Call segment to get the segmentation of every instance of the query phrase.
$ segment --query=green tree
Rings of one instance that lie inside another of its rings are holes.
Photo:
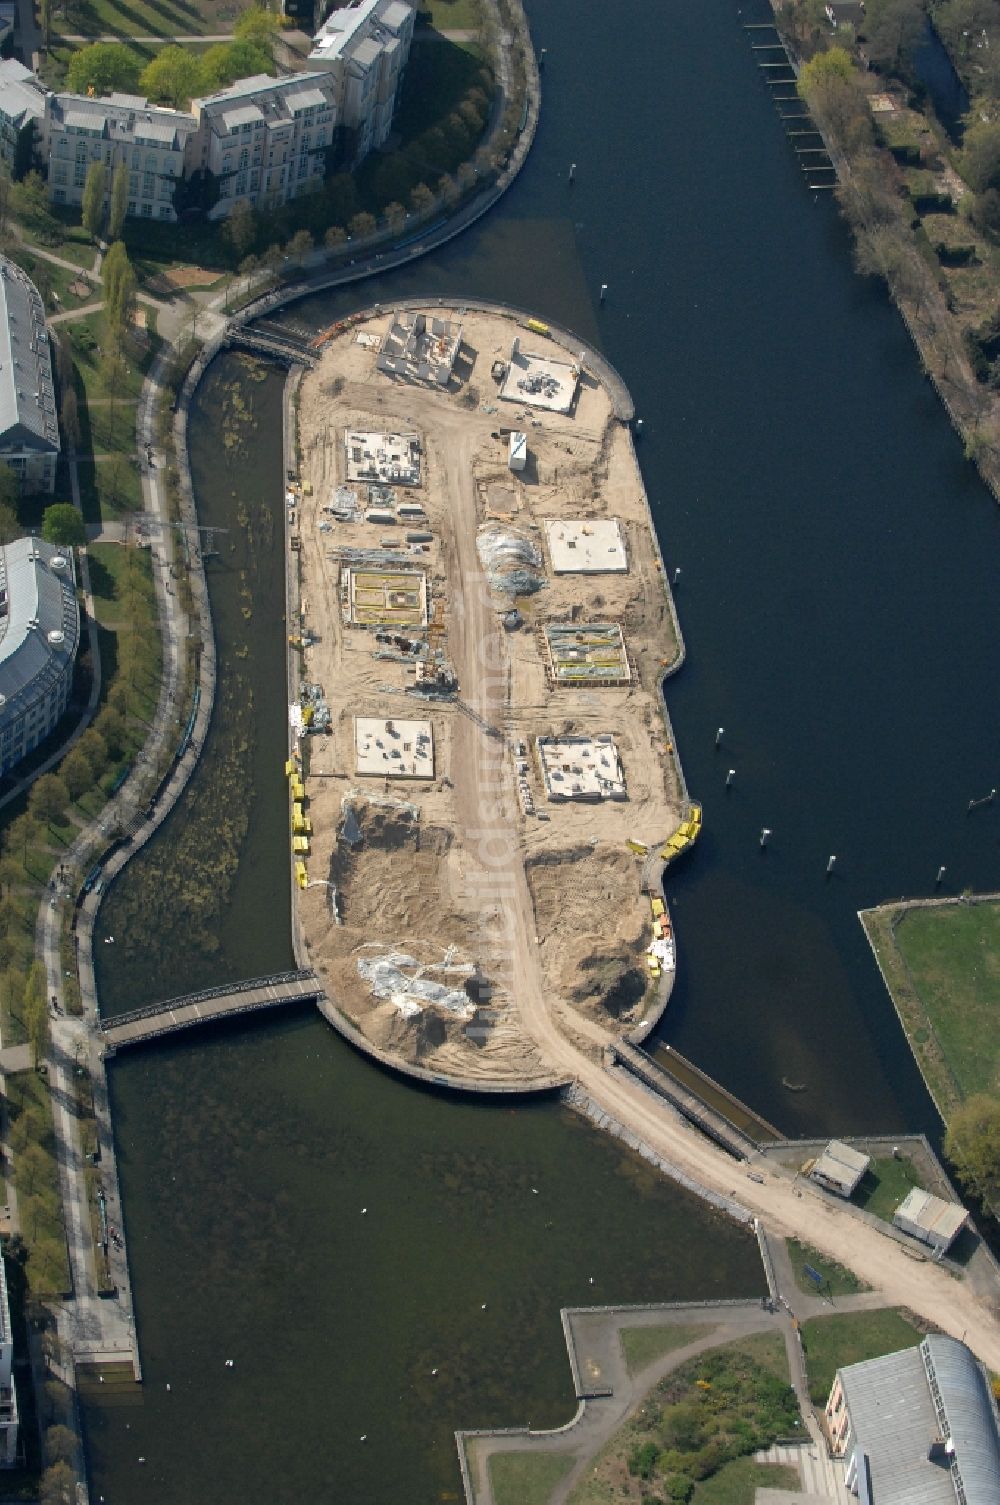
[[[15,541],[23,533],[15,510],[7,504],[0,503],[0,544],[6,544]]]
[[[87,232],[95,241],[99,238],[104,218],[104,208],[107,183],[107,172],[103,161],[94,161],[88,167],[84,185],[81,211],[82,223]]]
[[[35,1067],[44,1058],[48,1042],[48,1008],[44,966],[37,961],[32,963],[25,986],[23,1006],[23,1017]]]
[[[112,340],[104,350],[101,360],[99,372],[102,387],[109,394],[111,415],[110,436],[113,444],[115,438],[117,402],[127,377],[126,363],[119,344]]]
[[[121,235],[127,211],[129,184],[128,170],[124,162],[119,162],[115,167],[112,177],[108,229],[108,238],[112,241],[117,241]]]
[[[103,735],[96,728],[91,727],[81,736],[74,750],[85,756],[89,764],[93,781],[97,782],[106,770],[108,759],[108,745]]]
[[[191,99],[197,95],[202,87],[203,73],[200,61],[189,48],[181,45],[171,45],[161,49],[152,59],[140,75],[139,86],[148,99],[170,105],[177,109],[186,109]]]
[[[435,200],[432,191],[425,183],[421,182],[415,186],[410,195],[410,204],[413,211],[418,214],[427,214],[434,206]]]
[[[300,267],[305,259],[312,251],[315,243],[311,234],[307,229],[301,229],[294,234],[286,246],[286,253],[295,264]]]
[[[964,136],[964,149],[960,160],[962,175],[977,194],[1000,189],[1000,121],[982,120],[977,117],[969,123]]]
[[[125,741],[125,724],[123,716],[112,707],[106,706],[97,719],[95,727],[107,744],[109,755],[117,757],[124,751]]]
[[[43,516],[42,537],[49,543],[66,546],[77,546],[85,543],[85,529],[81,515],[71,503],[55,503],[45,509]]]
[[[93,773],[89,759],[75,746],[60,764],[60,772],[66,784],[72,799],[76,801],[92,787],[94,782]]]
[[[374,233],[376,227],[376,223],[373,215],[366,211],[362,211],[352,216],[347,228],[351,236],[359,239],[367,237]]]
[[[39,23],[42,35],[43,45],[48,48],[51,37],[52,0],[39,0]]]
[[[68,89],[72,92],[85,95],[92,89],[95,95],[101,96],[112,92],[137,93],[142,62],[139,55],[120,42],[96,42],[73,53],[68,64],[66,79]]]
[[[38,822],[28,810],[13,821],[8,829],[5,849],[16,855],[26,870],[28,850],[38,838],[39,834]]]
[[[5,171],[0,171],[0,236],[6,231],[11,202],[13,185],[10,177]]]
[[[257,215],[245,199],[240,199],[235,205],[223,224],[222,234],[231,247],[237,259],[241,260],[247,256],[256,241],[258,230]]]
[[[1000,1099],[982,1092],[969,1098],[952,1113],[944,1140],[945,1152],[964,1185],[977,1196],[988,1201],[995,1201],[1000,1195]]]
[[[867,0],[864,27],[866,50],[871,61],[878,67],[908,80],[912,75],[914,53],[924,38],[926,28],[926,0]]]
[[[57,774],[49,773],[43,775],[35,781],[31,787],[28,800],[28,811],[38,823],[48,824],[60,820],[70,800],[69,791],[64,780]]]
[[[867,96],[850,56],[843,48],[834,47],[819,53],[801,68],[797,85],[798,93],[845,152],[852,153],[871,142],[872,132]]]
[[[75,1433],[65,1425],[57,1424],[47,1428],[44,1435],[44,1454],[46,1463],[50,1465],[60,1462],[72,1464],[78,1448],[78,1440]]]
[[[344,245],[347,237],[346,232],[342,226],[338,225],[332,225],[326,231],[324,235],[324,244],[327,250],[336,251]]]
[[[226,87],[238,79],[259,74],[273,75],[276,70],[269,51],[258,43],[250,39],[238,39],[231,43],[214,45],[207,50],[201,59],[202,87],[206,92],[213,92]]]
[[[402,204],[395,200],[387,204],[383,212],[385,221],[393,232],[398,232],[405,222],[406,212]]]
[[[65,1462],[57,1462],[45,1470],[41,1477],[39,1499],[40,1505],[72,1505],[76,1498],[76,1485],[74,1473]]]
[[[270,54],[273,50],[274,43],[281,30],[281,23],[277,15],[262,6],[255,4],[241,14],[235,22],[234,33],[238,39],[250,41],[267,49]]]

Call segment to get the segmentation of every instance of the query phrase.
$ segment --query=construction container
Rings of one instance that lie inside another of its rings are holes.
[[[405,535],[405,542],[418,544],[433,541],[433,535],[430,531],[424,530],[408,531]]]
[[[387,509],[369,509],[364,515],[366,522],[383,525],[390,524],[395,524],[397,520],[395,514],[391,511]]]
[[[520,431],[513,431],[510,436],[508,465],[511,472],[520,472],[525,469],[527,458],[527,437],[525,433]]]

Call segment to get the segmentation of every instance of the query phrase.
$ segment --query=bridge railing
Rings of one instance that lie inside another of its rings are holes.
[[[105,1031],[182,1008],[221,997],[234,996],[264,988],[299,982],[306,983],[317,983],[316,975],[312,970],[306,969],[273,974],[203,990],[100,1020],[100,1028]]]

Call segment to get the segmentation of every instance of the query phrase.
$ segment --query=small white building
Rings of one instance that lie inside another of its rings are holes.
[[[846,1199],[850,1198],[865,1174],[870,1164],[870,1157],[838,1140],[831,1140],[810,1171],[810,1178],[827,1189]]]
[[[524,472],[527,460],[527,435],[521,431],[513,431],[510,436],[508,465],[511,472]]]
[[[434,779],[434,752],[432,723],[428,720],[407,720],[354,717],[356,760],[356,770],[359,775],[403,779]]]
[[[13,1467],[17,1462],[17,1453],[19,1422],[16,1394],[13,1377],[13,1345],[5,1263],[0,1256],[0,1467]]]
[[[36,538],[24,538],[0,548],[0,777],[7,773],[48,736],[66,710],[79,640],[79,615],[71,554]]]
[[[960,1205],[946,1201],[914,1186],[893,1214],[893,1226],[928,1245],[938,1254],[945,1254],[968,1221],[968,1212]]]

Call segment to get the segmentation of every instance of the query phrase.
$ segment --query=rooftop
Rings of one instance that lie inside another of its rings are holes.
[[[6,720],[20,713],[22,702],[33,699],[41,676],[61,672],[76,650],[79,634],[79,614],[76,600],[72,562],[67,552],[36,538],[22,538],[0,549],[0,712]]]
[[[607,799],[624,800],[627,796],[626,783],[619,753],[612,735],[603,734],[592,737],[540,737],[535,740],[547,797],[551,800],[601,801]]]
[[[428,720],[407,720],[354,717],[357,774],[383,777],[432,779],[434,775],[434,753],[432,723]]]
[[[14,59],[0,60],[0,115],[19,128],[29,119],[40,119],[44,117],[46,90],[39,84],[30,70]]]
[[[196,122],[192,115],[150,104],[141,96],[113,94],[104,98],[91,98],[63,92],[54,96],[51,103],[51,114],[54,124],[68,130],[106,136],[110,139],[130,141],[134,139],[156,140],[181,150],[184,138],[196,129]]]
[[[352,4],[333,10],[314,37],[311,56],[322,58],[324,64],[340,58],[369,65],[384,44],[392,41],[413,15],[413,8],[403,0],[355,0]],[[377,44],[374,52],[370,49],[362,50],[363,44],[372,40]]]
[[[618,518],[601,519],[545,520],[544,526],[552,569],[555,574],[568,573],[624,573],[629,569],[624,539]]]
[[[915,1347],[844,1368],[839,1372],[849,1412],[854,1443],[866,1456],[873,1505],[994,1505],[1000,1495],[1000,1424],[984,1372],[965,1345],[949,1337],[935,1333]]]
[[[227,131],[260,121],[282,124],[306,108],[320,108],[333,103],[330,81],[326,74],[303,73],[290,77],[273,78],[267,75],[256,75],[242,79],[212,95],[191,102],[194,113],[206,117],[216,131]]]
[[[559,413],[568,413],[573,406],[579,381],[579,371],[576,366],[541,355],[523,350],[518,336],[513,342],[509,365],[498,394],[502,399]]]
[[[38,453],[58,452],[60,447],[48,336],[41,298],[27,275],[12,261],[0,255],[0,453],[31,451]]]
[[[963,1206],[943,1200],[918,1187],[913,1187],[896,1210],[894,1217],[902,1218],[940,1239],[951,1242],[961,1230],[967,1220],[967,1212]]]

